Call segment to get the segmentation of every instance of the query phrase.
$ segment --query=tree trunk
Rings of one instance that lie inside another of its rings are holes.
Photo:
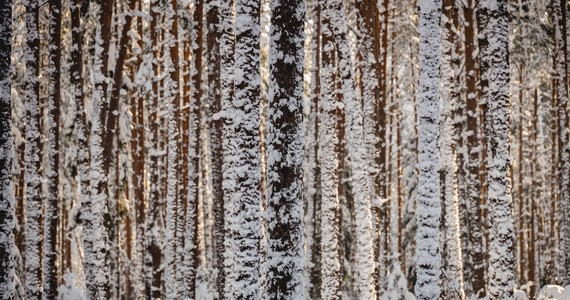
[[[492,254],[489,259],[489,299],[509,299],[513,297],[515,267],[514,248],[514,235],[512,215],[512,203],[510,171],[511,159],[509,134],[511,130],[509,88],[509,56],[508,43],[509,19],[508,4],[506,0],[499,0],[493,3],[481,3],[488,12],[488,24],[482,33],[487,37],[493,37],[495,42],[487,48],[481,45],[481,78],[493,85],[481,85],[488,88],[482,90],[482,96],[487,106],[485,116],[486,124],[485,124],[488,153],[487,176],[486,180],[488,187],[487,202],[489,206],[489,250]]]
[[[271,3],[271,17],[270,50],[269,115],[267,145],[267,206],[265,214],[267,221],[267,297],[274,299],[280,298],[301,299],[305,297],[303,274],[304,265],[303,260],[303,149],[304,145],[303,124],[303,110],[304,26],[305,6],[302,0],[289,1],[285,4],[274,0]]]
[[[440,65],[441,15],[441,1],[419,0],[420,14],[419,28],[420,36],[419,55],[420,77],[420,91],[418,105],[418,167],[419,171],[418,180],[418,189],[416,217],[418,226],[416,235],[417,243],[417,263],[416,267],[417,279],[415,287],[416,297],[420,299],[439,299],[440,294],[439,275],[441,260],[441,255],[439,247],[441,208],[439,177],[440,162],[438,145],[439,141],[438,132],[438,126],[440,119],[440,105],[439,101],[440,83],[439,69]]]
[[[42,296],[42,252],[43,246],[42,225],[41,171],[40,150],[41,142],[40,129],[39,82],[40,44],[38,25],[39,19],[39,6],[37,0],[27,2],[25,15],[26,21],[26,43],[24,47],[26,71],[25,86],[25,121],[26,125],[25,138],[26,142],[24,160],[25,172],[24,176],[25,188],[24,200],[25,206],[24,210],[25,214],[24,254],[25,282],[26,298],[32,300],[39,300]]]
[[[0,47],[0,241],[4,241],[0,244],[0,278],[0,299],[5,300],[14,299],[16,292],[15,277],[16,253],[14,253],[15,243],[15,238],[14,231],[16,223],[15,214],[16,202],[13,189],[14,185],[12,176],[13,154],[13,143],[11,113],[12,102],[11,97],[11,88],[12,84],[11,73],[12,29],[12,1],[9,0],[0,2]]]

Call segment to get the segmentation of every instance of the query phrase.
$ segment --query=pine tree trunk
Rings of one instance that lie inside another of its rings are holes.
[[[47,76],[48,78],[48,93],[46,101],[47,105],[47,118],[45,121],[45,136],[47,137],[46,148],[46,167],[45,171],[46,177],[45,211],[44,222],[44,256],[43,267],[44,279],[43,294],[44,299],[54,299],[57,295],[58,280],[57,247],[57,238],[59,215],[59,203],[60,199],[58,190],[59,186],[59,127],[61,92],[61,84],[60,80],[61,74],[60,68],[61,52],[61,0],[49,0],[50,15],[49,22],[49,36],[50,44],[48,56]]]
[[[512,214],[512,203],[510,169],[511,162],[510,143],[510,129],[511,131],[509,88],[509,53],[508,46],[509,19],[508,4],[506,0],[499,0],[493,2],[481,3],[488,12],[488,24],[484,31],[479,33],[489,38],[488,48],[482,46],[480,50],[481,60],[481,78],[493,84],[482,90],[482,98],[486,100],[487,106],[485,117],[486,122],[485,126],[488,152],[487,175],[486,181],[488,186],[487,202],[489,206],[489,250],[492,254],[489,258],[489,299],[512,299],[515,280],[514,233]]]
[[[442,94],[442,112],[443,122],[441,130],[441,142],[442,176],[444,180],[443,190],[444,221],[445,227],[444,238],[446,268],[445,269],[446,277],[454,281],[450,282],[445,281],[443,290],[449,298],[453,294],[457,294],[461,300],[465,298],[463,276],[463,269],[462,250],[460,236],[459,203],[457,185],[457,177],[458,167],[456,159],[457,153],[457,142],[460,132],[454,126],[455,122],[454,113],[456,111],[460,96],[458,92],[459,76],[457,68],[455,64],[457,56],[455,45],[459,37],[454,32],[454,21],[458,16],[457,8],[452,0],[443,0],[443,13],[446,17],[445,25],[442,32],[442,56],[441,73],[443,77]]]
[[[567,61],[566,57],[567,53],[567,42],[565,32],[567,32],[566,21],[566,10],[565,1],[557,0],[553,0],[554,30],[555,45],[554,66],[556,77],[556,95],[558,107],[558,150],[559,154],[558,173],[558,179],[560,195],[559,200],[561,213],[560,216],[560,249],[561,261],[560,270],[563,270],[561,281],[562,286],[570,284],[570,266],[570,163],[570,149],[567,145],[570,139],[569,133],[570,123],[569,116],[567,111],[568,99],[568,80]]]
[[[304,145],[303,124],[303,94],[304,28],[305,5],[303,0],[294,0],[284,3],[274,0],[271,3],[271,29],[269,51],[270,69],[267,150],[267,207],[265,213],[267,220],[267,261],[266,265],[267,279],[267,297],[274,299],[282,298],[293,299],[301,299],[305,297],[303,277],[304,260],[303,245],[303,149]]]
[[[232,106],[232,112],[223,110],[229,114],[233,135],[229,137],[230,147],[235,147],[230,153],[235,169],[232,182],[227,183],[233,184],[235,189],[227,194],[227,199],[224,204],[225,210],[226,231],[229,238],[226,238],[226,251],[231,253],[231,259],[234,266],[226,274],[226,284],[228,288],[225,293],[227,298],[256,298],[260,297],[259,276],[259,247],[261,223],[260,218],[261,197],[260,190],[260,178],[261,170],[260,166],[259,143],[260,134],[259,127],[260,79],[259,70],[260,61],[259,54],[260,30],[260,1],[237,0],[235,6],[235,59],[234,94]]]
[[[41,170],[40,153],[41,140],[40,131],[39,82],[40,43],[38,26],[39,18],[39,6],[37,0],[27,2],[25,15],[26,21],[26,43],[24,47],[26,71],[25,102],[25,121],[26,125],[25,138],[26,142],[24,158],[25,172],[24,176],[25,188],[24,200],[25,206],[24,211],[26,217],[24,235],[24,250],[25,288],[27,300],[39,300],[42,296],[42,251],[43,247],[42,226]]]
[[[14,231],[16,223],[15,214],[16,202],[13,189],[14,185],[12,177],[13,153],[13,143],[11,115],[12,102],[11,97],[11,88],[12,84],[11,73],[12,27],[12,1],[9,0],[0,2],[0,38],[0,242],[0,271],[0,300],[7,300],[14,299],[16,292],[15,277],[16,253],[14,253],[15,243],[15,238]]]
[[[319,108],[320,113],[319,138],[319,150],[318,154],[320,163],[322,195],[321,206],[321,295],[322,299],[338,299],[340,295],[340,262],[339,255],[340,239],[339,224],[340,206],[337,186],[338,182],[339,157],[335,151],[335,147],[339,139],[335,126],[337,105],[335,95],[336,88],[335,79],[335,65],[336,57],[333,32],[334,0],[324,0],[319,2],[321,17],[322,48],[321,75],[320,80],[321,84]]]
[[[440,119],[440,80],[439,69],[440,65],[441,17],[441,1],[419,0],[420,14],[419,28],[420,36],[419,54],[420,76],[420,91],[418,105],[418,167],[419,171],[418,180],[418,189],[416,217],[418,226],[416,235],[417,243],[417,264],[416,268],[417,278],[415,289],[417,299],[439,299],[440,294],[439,275],[441,260],[441,255],[439,247],[441,208],[439,177],[440,162],[438,144],[439,144],[438,127]]]

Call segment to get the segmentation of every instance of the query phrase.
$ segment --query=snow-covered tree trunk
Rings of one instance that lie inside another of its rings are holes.
[[[179,241],[176,235],[176,226],[178,208],[178,203],[179,141],[179,117],[180,95],[178,85],[179,73],[178,54],[177,18],[176,9],[176,0],[169,0],[164,3],[162,8],[165,15],[163,23],[164,29],[164,40],[165,44],[163,50],[162,61],[165,75],[168,74],[165,78],[163,84],[163,98],[167,105],[167,132],[168,138],[167,151],[168,155],[167,160],[167,187],[165,219],[166,225],[164,245],[164,255],[165,299],[175,299],[179,298],[178,289],[187,286],[179,281],[181,273],[177,275],[177,268],[179,263],[177,250]]]
[[[440,161],[438,145],[439,139],[440,105],[440,73],[441,10],[441,0],[419,0],[420,11],[419,30],[420,37],[419,54],[420,77],[419,86],[420,92],[418,102],[418,128],[418,190],[416,216],[418,225],[416,236],[417,245],[416,254],[417,264],[416,268],[417,276],[415,291],[417,299],[439,299],[440,293],[439,279],[440,275],[441,254],[439,249],[441,208],[439,177]]]
[[[11,113],[12,106],[11,93],[12,80],[11,75],[12,29],[12,1],[8,0],[0,2],[0,121],[0,271],[0,300],[7,300],[14,299],[16,293],[15,276],[16,254],[14,253],[15,245],[15,237],[14,232],[15,224],[15,212],[16,202],[13,188],[14,186],[12,176],[13,154],[14,153],[13,144]]]
[[[223,158],[224,152],[222,139],[223,129],[223,119],[219,117],[219,113],[222,109],[221,78],[221,61],[220,42],[222,31],[222,11],[219,3],[215,2],[209,2],[207,9],[206,18],[208,30],[207,35],[208,75],[208,92],[210,111],[213,117],[210,122],[210,138],[211,168],[214,229],[214,248],[213,252],[214,262],[218,275],[217,280],[218,294],[223,296],[223,274],[224,270],[223,265],[224,213],[223,167]]]
[[[459,36],[455,33],[454,22],[458,16],[457,8],[452,0],[443,0],[443,13],[446,17],[442,29],[442,60],[441,64],[442,110],[443,122],[441,126],[441,141],[440,146],[443,176],[443,184],[444,190],[442,194],[443,198],[445,231],[444,236],[445,262],[444,271],[451,282],[444,281],[444,286],[448,286],[442,290],[448,298],[457,293],[461,299],[465,298],[463,276],[463,268],[462,251],[460,237],[459,203],[457,181],[458,166],[457,161],[457,140],[460,133],[455,126],[455,115],[460,95],[458,88],[460,81],[457,67],[458,57],[455,45]]]
[[[337,106],[335,93],[336,89],[335,76],[336,69],[335,64],[336,57],[333,30],[334,7],[330,7],[333,1],[319,1],[322,21],[321,25],[322,41],[321,55],[322,55],[320,80],[321,84],[319,108],[320,113],[319,138],[319,148],[318,155],[320,162],[321,185],[322,189],[321,202],[321,295],[323,299],[338,299],[340,292],[339,228],[340,208],[338,190],[338,173],[339,159],[335,150],[338,140],[336,129],[336,114]]]
[[[162,267],[164,223],[163,204],[160,193],[160,142],[159,129],[160,121],[158,117],[159,96],[158,81],[159,72],[158,61],[158,39],[159,35],[158,28],[160,17],[157,12],[157,0],[150,1],[149,7],[151,19],[150,24],[150,30],[151,50],[145,58],[149,68],[151,87],[148,106],[150,130],[149,141],[149,178],[148,211],[151,212],[147,217],[147,232],[145,238],[146,249],[145,254],[145,264],[146,276],[145,290],[147,299],[155,299],[162,298]]]
[[[362,97],[363,123],[363,148],[365,146],[367,175],[370,181],[368,195],[373,204],[372,227],[374,233],[371,237],[373,244],[374,258],[374,271],[375,289],[379,288],[378,284],[380,271],[378,256],[378,233],[381,229],[379,225],[379,212],[380,208],[375,201],[378,197],[382,197],[379,192],[380,186],[375,178],[383,180],[385,171],[380,169],[380,164],[385,165],[378,156],[385,155],[385,147],[379,144],[385,140],[385,124],[379,125],[383,122],[385,123],[385,96],[382,85],[384,81],[379,78],[384,76],[382,67],[385,63],[382,55],[383,51],[381,40],[381,23],[378,5],[386,5],[370,1],[361,0],[356,2],[360,35],[359,40],[359,51],[361,74],[361,80],[360,84]],[[382,16],[387,18],[387,13]],[[380,106],[382,111],[378,111]]]
[[[373,278],[374,266],[372,235],[371,187],[373,183],[369,181],[367,166],[369,162],[364,159],[368,157],[364,143],[363,114],[354,79],[346,22],[342,10],[342,1],[333,0],[328,3],[328,7],[332,13],[332,28],[338,53],[338,66],[344,103],[345,117],[346,138],[351,174],[350,182],[354,199],[354,207],[356,222],[356,275],[357,294],[360,299],[376,299],[376,293]],[[367,101],[373,101],[372,96]],[[367,87],[372,89],[372,84]]]
[[[488,12],[488,25],[483,33],[488,39],[488,48],[480,49],[482,57],[481,72],[481,77],[489,82],[488,88],[482,90],[482,95],[487,104],[487,110],[485,116],[486,122],[485,127],[488,153],[487,158],[487,180],[488,185],[487,204],[489,208],[489,268],[488,272],[489,282],[489,299],[512,299],[515,281],[514,234],[512,215],[512,203],[510,169],[511,164],[510,143],[510,128],[511,124],[510,115],[509,80],[510,73],[509,66],[509,46],[508,42],[509,22],[508,0],[488,0],[481,3]]]
[[[26,125],[25,136],[26,144],[25,148],[24,161],[25,172],[24,176],[25,190],[24,198],[25,208],[24,252],[25,288],[27,299],[41,299],[42,293],[42,249],[43,245],[42,226],[41,169],[40,154],[41,138],[39,130],[40,122],[39,91],[39,81],[40,43],[38,26],[39,18],[39,5],[37,0],[27,1],[25,17],[26,21],[26,42],[24,48],[24,58],[26,67],[25,88],[25,121]]]
[[[46,101],[47,107],[47,117],[45,121],[45,134],[47,141],[45,145],[46,150],[45,163],[45,175],[46,179],[45,194],[44,239],[44,251],[43,272],[44,274],[43,299],[54,299],[57,295],[58,280],[57,277],[58,268],[57,261],[57,244],[59,201],[60,201],[59,192],[59,136],[61,89],[61,84],[60,80],[61,74],[60,68],[61,52],[61,0],[49,0],[49,6],[50,12],[49,16],[48,35],[50,42],[47,70],[48,84],[47,97]]]
[[[90,165],[91,203],[82,208],[84,220],[84,232],[83,237],[84,243],[92,243],[91,253],[85,253],[84,269],[86,270],[86,293],[88,298],[110,298],[112,293],[111,288],[110,252],[110,242],[109,231],[114,225],[109,212],[108,202],[109,198],[107,179],[108,173],[104,170],[103,143],[104,131],[102,110],[106,103],[105,98],[105,75],[106,53],[104,45],[103,27],[101,22],[97,22],[95,28],[93,68],[93,88],[91,99],[90,119],[91,123],[90,148]],[[107,9],[102,6],[96,5],[94,14],[97,20]]]
[[[235,132],[232,116],[233,112],[234,84],[233,80],[234,68],[235,37],[234,26],[235,21],[234,8],[234,0],[222,1],[220,6],[221,24],[220,48],[221,64],[221,87],[222,109],[221,114],[215,117],[223,118],[224,123],[222,133],[222,143],[224,152],[222,162],[222,171],[223,175],[222,182],[224,197],[222,205],[223,215],[215,215],[216,222],[222,222],[224,230],[216,236],[216,245],[217,251],[223,251],[219,254],[218,269],[217,280],[219,296],[221,298],[230,296],[232,292],[232,287],[227,277],[231,273],[234,266],[234,254],[231,250],[234,245],[231,239],[230,233],[228,229],[227,211],[232,203],[232,198],[236,189],[236,177],[235,169],[237,149],[231,139]],[[219,272],[220,264],[222,264],[223,270]]]
[[[478,121],[479,112],[478,108],[479,100],[477,87],[476,54],[476,46],[475,42],[477,38],[475,18],[476,1],[469,0],[464,3],[465,66],[466,102],[465,125],[467,129],[466,140],[466,154],[465,159],[466,175],[465,180],[468,184],[466,186],[466,216],[468,240],[468,246],[466,250],[466,260],[465,271],[467,284],[466,288],[469,293],[473,293],[480,298],[486,295],[485,270],[484,239],[483,232],[481,184],[480,176],[481,154],[480,125]]]
[[[570,285],[570,242],[570,149],[567,145],[570,140],[570,125],[569,115],[567,110],[568,102],[568,81],[567,60],[565,56],[567,53],[567,41],[565,32],[567,32],[566,19],[566,12],[565,1],[559,0],[553,0],[553,5],[555,50],[554,57],[554,65],[556,80],[556,92],[558,107],[558,116],[559,168],[558,178],[560,193],[559,199],[561,212],[560,216],[560,260],[561,264],[560,269],[564,271],[561,279],[562,285]]]
[[[304,31],[305,4],[303,0],[278,1],[274,0],[271,3],[271,27],[269,51],[269,115],[267,142],[267,206],[265,214],[267,225],[267,257],[266,268],[267,274],[266,289],[267,297],[273,299],[303,299],[305,295],[303,275],[304,264],[303,237],[303,155],[304,151],[303,118],[303,105]]]
[[[232,135],[228,141],[233,149],[229,150],[235,174],[231,174],[233,179],[223,184],[233,185],[232,191],[228,193],[225,203],[226,239],[226,253],[230,253],[231,257],[226,266],[230,263],[234,266],[226,272],[226,297],[233,299],[251,298],[255,299],[260,296],[259,277],[259,246],[261,226],[260,217],[260,211],[261,199],[260,188],[259,121],[260,81],[259,69],[260,61],[259,52],[260,30],[260,2],[255,0],[236,0],[235,5],[235,69],[233,73],[234,94],[231,111],[223,109],[230,119]]]
[[[197,0],[195,4],[191,37],[192,49],[192,56],[190,69],[191,83],[191,97],[189,110],[189,127],[188,176],[188,188],[185,224],[186,222],[184,251],[185,255],[183,268],[181,271],[183,275],[184,284],[181,297],[188,299],[197,299],[196,290],[196,276],[197,270],[200,265],[200,252],[201,248],[199,244],[198,219],[200,212],[200,190],[199,186],[200,176],[200,152],[201,128],[200,123],[202,91],[201,87],[202,79],[202,74],[201,69],[202,65],[203,19],[203,0]]]

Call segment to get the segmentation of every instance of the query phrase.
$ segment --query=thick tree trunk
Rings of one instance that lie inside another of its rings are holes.
[[[267,145],[267,206],[265,215],[268,220],[267,227],[267,297],[274,299],[282,298],[301,299],[305,297],[303,277],[304,260],[303,245],[303,149],[304,145],[303,124],[303,92],[304,26],[305,6],[303,0],[295,0],[284,3],[273,0],[271,4],[271,23],[269,63],[270,72],[269,93],[269,114]]]
[[[439,299],[440,294],[439,275],[441,260],[441,255],[439,247],[441,208],[439,177],[440,162],[438,145],[439,141],[438,127],[440,119],[440,78],[439,69],[440,65],[441,17],[441,1],[419,0],[420,14],[419,28],[420,36],[419,54],[420,76],[420,90],[418,106],[418,167],[419,171],[418,180],[418,190],[416,215],[417,219],[417,264],[416,268],[417,276],[415,290],[417,299]]]
[[[512,203],[510,169],[511,162],[510,139],[511,122],[510,117],[509,80],[509,55],[508,42],[509,22],[508,1],[504,0],[497,1],[484,3],[482,8],[488,11],[488,24],[484,31],[479,33],[489,38],[493,37],[494,43],[489,42],[488,48],[482,47],[480,51],[481,55],[481,79],[494,84],[489,84],[487,89],[482,89],[482,96],[487,105],[485,116],[486,123],[485,127],[488,153],[487,176],[488,187],[487,202],[489,206],[489,250],[492,254],[489,258],[489,299],[512,299],[515,280],[514,233],[512,214]]]

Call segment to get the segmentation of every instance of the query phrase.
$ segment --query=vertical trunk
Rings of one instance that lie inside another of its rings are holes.
[[[13,151],[13,143],[11,115],[11,109],[12,105],[11,96],[11,73],[12,29],[12,0],[0,2],[0,47],[0,241],[4,241],[0,244],[0,278],[0,299],[5,300],[13,299],[16,293],[15,276],[16,254],[14,253],[15,243],[14,229],[15,227],[15,211],[16,203],[13,188],[14,186],[12,177]]]
[[[42,249],[43,245],[42,226],[41,169],[40,156],[39,152],[41,140],[40,134],[39,79],[40,44],[38,27],[39,17],[39,7],[37,0],[27,2],[25,15],[26,21],[26,43],[24,47],[26,71],[25,102],[25,120],[26,126],[25,137],[26,143],[24,159],[25,172],[24,176],[25,188],[24,200],[25,204],[24,208],[26,219],[25,225],[24,248],[25,287],[27,299],[40,299],[42,295]]]
[[[524,130],[523,119],[523,89],[522,76],[524,67],[520,66],[519,75],[520,89],[519,94],[518,127],[518,176],[517,180],[518,186],[518,216],[519,220],[518,224],[519,236],[518,234],[519,250],[519,281],[521,284],[527,282],[527,275],[528,271],[525,247],[527,246],[525,238],[526,234],[525,230],[526,222],[526,215],[524,199],[524,192],[523,187],[524,183],[523,176],[524,169],[523,150],[523,142],[524,144],[523,135]]]
[[[339,160],[335,152],[335,146],[339,140],[335,129],[337,104],[333,96],[336,89],[334,77],[335,73],[335,62],[336,58],[333,31],[334,6],[332,6],[334,0],[319,1],[321,14],[322,38],[321,82],[320,99],[319,153],[322,191],[321,210],[321,293],[322,299],[338,299],[340,295],[340,264],[338,255],[339,243],[339,229],[338,225],[339,207],[339,198],[337,186]]]
[[[235,190],[228,194],[228,199],[224,204],[228,235],[226,251],[231,252],[233,263],[236,267],[226,274],[226,284],[229,288],[229,292],[225,295],[230,298],[256,298],[260,296],[259,277],[259,256],[258,249],[260,236],[259,229],[261,225],[260,218],[260,206],[261,202],[260,185],[259,124],[260,80],[259,70],[260,12],[260,1],[237,0],[235,6],[235,74],[241,75],[234,77],[235,96],[232,105],[233,111],[231,123],[233,134],[229,139],[229,143],[235,148],[233,154],[235,170],[234,177]]]
[[[488,186],[487,202],[489,206],[489,250],[492,254],[489,258],[489,299],[511,299],[513,295],[515,262],[514,257],[514,235],[512,215],[512,206],[511,183],[509,174],[511,161],[510,144],[509,136],[511,123],[510,116],[509,83],[509,59],[508,40],[509,20],[508,5],[506,0],[499,0],[494,2],[480,3],[484,5],[483,10],[488,12],[488,24],[480,34],[493,39],[494,43],[486,48],[487,45],[480,45],[481,61],[481,79],[494,84],[490,85],[482,85],[482,96],[487,106],[485,114],[485,125],[488,154],[487,175],[486,181]]]
[[[182,273],[177,274],[177,269],[180,265],[183,253],[180,253],[180,258],[177,252],[180,240],[176,235],[177,219],[177,213],[180,213],[177,205],[179,197],[178,192],[179,156],[179,136],[180,96],[178,84],[179,76],[178,51],[177,20],[177,9],[176,0],[166,1],[163,8],[165,13],[164,26],[164,39],[167,43],[163,49],[162,61],[165,71],[168,75],[164,80],[163,86],[164,100],[167,104],[167,110],[168,114],[167,121],[167,149],[168,153],[167,162],[167,187],[165,220],[166,224],[165,239],[164,243],[165,247],[164,251],[165,265],[165,299],[176,299],[178,297],[178,290],[184,287],[185,284],[181,283]]]
[[[190,70],[191,92],[189,119],[188,185],[185,238],[185,246],[184,275],[184,288],[181,296],[190,299],[196,299],[196,276],[197,270],[200,265],[200,252],[201,248],[199,244],[198,219],[200,212],[200,207],[199,202],[201,198],[199,186],[200,178],[200,152],[201,129],[200,122],[202,91],[201,87],[202,79],[202,74],[201,70],[202,62],[203,26],[203,0],[197,0],[193,17],[193,25],[191,37],[192,49],[192,54]]]
[[[267,258],[266,269],[268,273],[266,285],[267,297],[274,299],[279,298],[301,299],[305,297],[305,291],[303,287],[303,204],[302,200],[303,184],[303,149],[304,145],[303,126],[303,94],[304,28],[305,5],[303,0],[290,1],[286,5],[275,0],[271,2],[271,23],[269,63],[270,74],[269,91],[269,115],[267,142],[267,206],[265,215],[268,220],[267,225]]]
[[[440,83],[439,69],[440,65],[440,55],[441,27],[440,23],[441,15],[441,1],[419,0],[420,14],[419,28],[420,36],[419,55],[420,77],[420,91],[418,105],[418,167],[419,171],[418,184],[417,208],[416,213],[418,226],[416,235],[417,243],[417,279],[415,287],[416,297],[420,299],[438,299],[440,295],[439,278],[439,272],[441,261],[441,255],[439,247],[439,229],[441,214],[439,175],[438,174],[440,166],[438,145],[439,141],[438,132],[438,126],[440,119],[440,105],[439,101]]]
[[[223,296],[224,276],[223,254],[224,250],[224,200],[223,177],[223,157],[224,153],[222,140],[223,128],[223,119],[218,116],[222,109],[221,86],[221,59],[220,42],[222,31],[221,8],[218,3],[214,2],[208,4],[207,16],[206,17],[208,29],[207,41],[208,57],[208,82],[210,111],[213,115],[210,125],[210,141],[212,188],[213,193],[214,235],[214,259],[218,276],[217,280],[218,294]]]
[[[478,103],[476,62],[474,55],[476,48],[475,41],[477,37],[475,29],[475,1],[469,0],[464,8],[465,54],[466,106],[466,125],[468,130],[466,145],[467,154],[466,161],[466,167],[467,171],[465,179],[467,183],[468,181],[466,195],[467,199],[468,221],[467,225],[469,229],[467,256],[465,263],[465,273],[466,275],[465,282],[469,284],[466,287],[467,291],[474,294],[480,298],[485,297],[485,270],[482,222],[481,199],[480,165],[481,157],[480,153],[481,145],[478,120]],[[478,10],[478,17],[482,12]]]
[[[150,94],[148,107],[149,115],[149,122],[151,134],[149,139],[150,147],[149,152],[150,156],[149,169],[150,183],[148,199],[148,210],[152,213],[148,216],[147,225],[148,232],[145,237],[146,241],[146,253],[145,257],[146,279],[145,290],[147,299],[156,299],[162,297],[162,256],[163,250],[162,240],[164,231],[163,216],[163,206],[160,193],[160,166],[159,159],[160,153],[159,130],[160,120],[158,117],[158,102],[159,94],[157,77],[159,73],[158,58],[158,25],[160,21],[156,9],[157,1],[150,1],[150,14],[151,18],[150,25],[150,36],[152,43],[152,49],[148,55],[148,59],[152,65],[152,75],[150,79],[152,88]]]
[[[59,166],[59,127],[61,91],[60,77],[61,77],[60,67],[61,53],[61,0],[49,0],[50,13],[49,24],[49,36],[50,44],[48,56],[47,76],[49,81],[48,86],[48,93],[46,101],[47,105],[47,118],[45,122],[45,136],[47,137],[46,148],[47,153],[46,158],[46,191],[44,225],[44,255],[43,268],[44,278],[43,295],[44,299],[54,299],[57,295],[58,279],[57,248],[58,216],[59,194],[58,190],[59,180],[58,170]]]
[[[228,279],[228,274],[233,272],[234,256],[232,251],[225,251],[231,246],[230,242],[231,236],[227,224],[227,211],[232,200],[232,196],[235,192],[235,166],[236,162],[235,155],[237,151],[232,145],[230,140],[234,134],[233,120],[229,118],[229,114],[233,113],[234,84],[233,80],[234,66],[235,39],[234,26],[235,20],[234,9],[234,0],[223,1],[220,6],[221,22],[220,50],[221,62],[221,85],[222,111],[220,115],[223,119],[222,143],[224,151],[222,169],[223,176],[222,183],[224,196],[223,203],[223,216],[218,216],[220,221],[224,223],[224,229],[223,248],[218,248],[223,251],[223,265],[224,269],[222,273],[218,274],[218,291],[223,291],[219,295],[220,298],[231,296],[232,288]]]
[[[559,154],[558,175],[559,189],[560,193],[559,200],[561,213],[560,216],[560,238],[561,270],[570,270],[570,156],[570,148],[566,146],[570,139],[569,134],[569,118],[567,110],[568,100],[568,76],[566,56],[567,54],[567,42],[565,32],[567,32],[566,21],[566,8],[565,1],[553,0],[554,29],[555,41],[555,60],[554,65],[555,73],[557,78],[556,93],[558,108],[558,148]],[[564,271],[561,280],[562,285],[566,285],[570,284],[570,272]]]
[[[445,234],[444,244],[446,249],[445,254],[446,267],[445,272],[447,277],[453,279],[453,283],[446,284],[450,287],[444,289],[449,297],[456,292],[461,300],[465,298],[463,276],[463,269],[462,250],[460,236],[457,178],[458,167],[457,160],[457,141],[460,131],[454,127],[455,119],[454,113],[457,109],[460,95],[458,91],[459,77],[455,64],[457,56],[455,45],[459,36],[455,35],[454,20],[458,18],[457,8],[452,0],[443,0],[443,13],[446,17],[445,25],[442,32],[442,39],[443,43],[441,73],[442,77],[442,112],[443,122],[441,130],[441,157],[443,164],[442,175],[444,179],[443,204],[445,208],[444,214]]]

